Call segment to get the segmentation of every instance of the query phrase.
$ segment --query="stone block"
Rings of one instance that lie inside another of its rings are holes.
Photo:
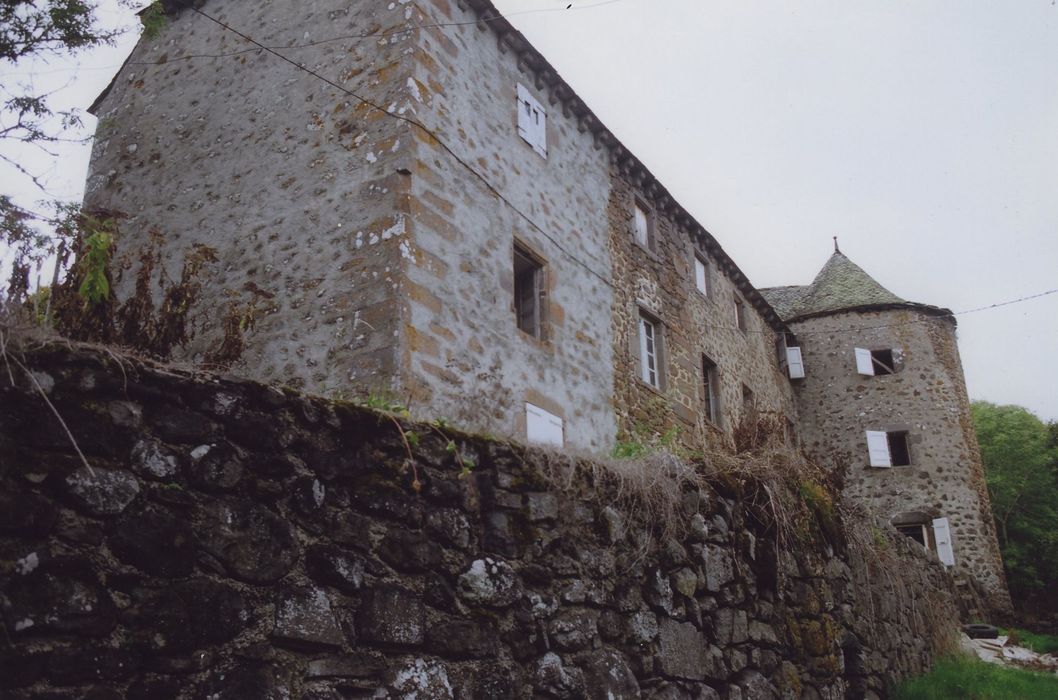
[[[124,470],[81,467],[68,476],[65,481],[67,491],[79,508],[92,515],[103,516],[120,514],[136,497],[140,491],[139,481],[132,473]]]
[[[679,623],[669,618],[661,621],[658,655],[658,665],[662,674],[668,677],[691,680],[703,680],[707,677],[706,669],[710,664],[710,650],[702,632],[690,623]]]
[[[323,589],[311,587],[297,587],[285,590],[280,594],[276,603],[275,622],[272,637],[278,641],[298,645],[329,646],[341,646],[346,640],[335,618],[328,595]]]
[[[370,642],[408,646],[417,646],[422,644],[424,640],[425,613],[421,598],[416,594],[398,587],[386,586],[367,590],[357,616],[357,632],[360,639]]]
[[[229,573],[236,578],[253,583],[269,583],[277,580],[287,573],[298,558],[298,548],[290,524],[265,507],[248,501],[225,502],[215,501],[197,509],[194,526],[194,530],[202,547],[221,562]]]
[[[466,601],[493,607],[507,607],[522,597],[523,588],[520,579],[512,567],[504,561],[491,558],[474,560],[468,570],[459,577],[457,585],[457,593]]]

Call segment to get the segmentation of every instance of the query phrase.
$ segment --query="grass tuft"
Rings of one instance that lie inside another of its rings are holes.
[[[1058,697],[1058,676],[988,663],[969,657],[958,656],[946,658],[937,662],[930,673],[905,681],[897,687],[892,697],[896,700],[1053,700]]]

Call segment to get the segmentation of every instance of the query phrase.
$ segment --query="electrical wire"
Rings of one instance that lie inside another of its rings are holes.
[[[490,191],[570,259],[577,263],[609,288],[617,289],[612,282],[568,250],[555,238],[511,202],[484,176],[463,159],[434,132],[419,121],[391,111],[379,105],[313,70],[301,65],[270,47],[263,45],[248,35],[196,8],[191,8],[198,14],[256,46],[258,50],[264,50],[300,70],[309,74],[380,112],[420,129],[433,139],[464,168],[479,180]],[[845,329],[838,331],[804,331],[800,335],[831,333],[854,333],[919,323],[928,323],[938,318],[967,314],[1022,302],[1056,293],[1056,289],[1009,301],[926,319]],[[744,333],[751,332],[774,336],[780,335],[774,331],[755,331],[726,326],[713,326],[706,323],[707,327]],[[440,26],[474,24],[478,22],[448,23]],[[593,6],[619,1],[610,0]]]

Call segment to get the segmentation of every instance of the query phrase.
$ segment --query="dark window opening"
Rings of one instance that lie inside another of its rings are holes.
[[[745,333],[747,329],[746,317],[744,303],[737,295],[734,300],[735,308],[735,319],[737,328]]]
[[[893,357],[893,353],[891,349],[885,349],[881,350],[873,350],[870,352],[875,376],[887,375],[895,373],[895,363]]]
[[[896,526],[897,531],[906,536],[916,541],[925,548],[928,548],[928,544],[925,527],[921,524],[904,525]]]
[[[703,393],[703,412],[707,420],[714,424],[719,424],[720,420],[719,403],[719,387],[716,363],[703,354],[702,359]]]
[[[513,259],[514,271],[514,303],[517,325],[520,330],[538,339],[544,339],[544,316],[543,309],[544,287],[544,266],[527,251],[515,244]]]
[[[742,389],[743,412],[744,416],[749,417],[754,416],[756,409],[754,393],[749,387],[743,384]]]
[[[907,432],[887,432],[887,438],[892,466],[907,466],[911,464]]]

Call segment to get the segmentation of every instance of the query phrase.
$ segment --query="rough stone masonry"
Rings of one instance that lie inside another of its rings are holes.
[[[880,698],[898,678],[925,670],[958,617],[951,575],[905,538],[878,534],[886,557],[858,562],[839,516],[820,508],[803,510],[796,546],[778,546],[759,492],[732,478],[684,491],[683,522],[670,535],[618,497],[606,466],[459,433],[240,379],[184,372],[88,347],[51,344],[27,350],[0,386],[0,601],[4,628],[0,666],[5,698],[297,698],[303,700],[350,698]],[[87,464],[74,449],[51,407],[62,416]]]

